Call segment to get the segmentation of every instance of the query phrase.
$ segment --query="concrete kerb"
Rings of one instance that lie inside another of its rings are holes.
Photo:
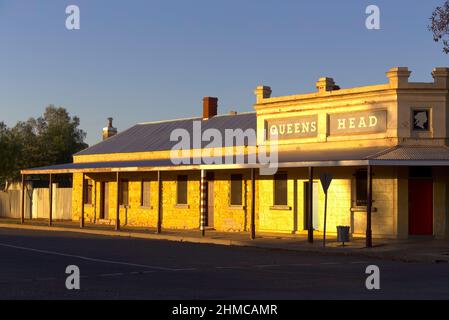
[[[192,237],[180,235],[161,234],[137,232],[90,229],[85,229],[66,227],[31,225],[25,225],[9,223],[0,223],[0,228],[43,231],[64,232],[105,236],[134,238],[138,239],[161,240],[192,243],[222,245],[229,246],[250,247],[271,250],[282,250],[292,252],[307,252],[325,255],[339,255],[363,257],[373,259],[388,260],[406,262],[429,262],[433,263],[444,262],[448,262],[448,257],[445,259],[437,255],[427,254],[429,255],[404,254],[405,251],[393,250],[377,252],[375,247],[371,249],[365,248],[341,248],[310,246],[305,245],[297,246],[287,245],[280,243],[267,243],[267,241],[275,241],[274,239],[260,238],[253,240],[245,240],[219,239],[207,237]]]

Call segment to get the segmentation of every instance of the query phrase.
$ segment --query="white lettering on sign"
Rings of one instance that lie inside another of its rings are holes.
[[[349,113],[339,114],[329,114],[329,134],[332,135],[351,134],[358,133],[371,133],[382,132],[386,131],[386,110],[379,110],[375,111],[366,111]]]
[[[347,128],[351,129],[360,128],[365,128],[367,127],[366,123],[366,119],[365,117],[361,117],[359,118],[351,118],[345,119],[347,118],[338,119],[338,130],[346,129]],[[377,117],[375,116],[370,116],[369,119],[369,127],[375,127],[377,124]]]
[[[311,116],[305,116],[292,118],[278,119],[270,119],[266,121],[266,125],[267,131],[271,136],[277,136],[278,139],[289,139],[309,137],[313,137],[317,135],[317,115]]]

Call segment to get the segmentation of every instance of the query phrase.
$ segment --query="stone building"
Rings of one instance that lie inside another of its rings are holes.
[[[425,235],[443,238],[449,235],[448,139],[449,135],[449,68],[435,68],[432,73],[434,81],[430,83],[409,82],[409,68],[399,67],[387,72],[388,82],[384,84],[345,89],[341,89],[331,78],[321,78],[317,83],[317,91],[313,93],[274,97],[269,86],[259,86],[256,90],[255,112],[237,114],[217,115],[217,98],[205,97],[203,103],[203,117],[139,124],[117,134],[111,123],[103,132],[105,140],[75,155],[72,164],[24,170],[22,174],[73,174],[72,219],[83,222],[112,224],[117,228],[126,225],[176,229],[214,229],[220,231],[272,232],[306,234],[324,232],[324,192],[320,184],[322,174],[331,174],[333,178],[328,191],[327,233],[335,233],[338,225],[350,226],[353,236],[401,238],[417,235]],[[262,170],[268,166],[260,155],[276,154],[276,175],[262,174]],[[224,136],[234,131],[233,144],[211,144],[210,135]],[[187,148],[177,151],[182,133],[188,134],[190,140]],[[223,160],[227,155],[234,160],[219,163],[210,160]],[[195,134],[207,139],[195,141]]]

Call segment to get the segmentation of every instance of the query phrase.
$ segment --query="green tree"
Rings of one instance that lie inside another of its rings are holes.
[[[433,32],[433,38],[435,42],[442,42],[443,46],[443,50],[447,55],[449,52],[449,1],[445,1],[442,6],[438,6],[433,12],[430,18],[430,23],[428,26],[429,31]]]
[[[0,122],[0,187],[3,187],[5,182],[14,178],[15,174],[14,173],[18,155],[19,153],[19,147],[13,138],[11,131],[3,122]]]
[[[71,162],[73,154],[86,148],[87,144],[84,142],[86,134],[83,130],[79,128],[80,122],[79,118],[75,116],[71,117],[65,108],[50,105],[45,110],[44,114],[37,119],[31,118],[24,122],[18,122],[13,128],[9,130],[9,149],[15,151],[11,154],[14,162],[13,167],[6,170],[8,173],[4,178],[16,180],[19,178],[21,169],[38,167]]]

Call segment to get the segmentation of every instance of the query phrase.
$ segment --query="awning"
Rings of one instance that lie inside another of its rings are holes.
[[[281,168],[296,167],[328,167],[351,166],[365,166],[369,165],[378,166],[449,166],[449,147],[398,146],[394,147],[373,147],[346,149],[320,150],[303,150],[299,149],[279,152],[277,159],[268,157],[273,163],[276,159],[277,166]],[[22,170],[22,174],[56,174],[73,173],[114,172],[159,171],[208,170],[238,169],[249,168],[264,168],[270,166],[259,157],[256,161],[252,161],[251,157],[245,156],[242,161],[238,161],[234,156],[231,162],[222,157],[219,164],[212,163],[212,158],[202,159],[198,158],[184,159],[181,164],[173,163],[171,159],[163,159],[132,161],[108,161],[85,163],[73,163],[42,167]]]

